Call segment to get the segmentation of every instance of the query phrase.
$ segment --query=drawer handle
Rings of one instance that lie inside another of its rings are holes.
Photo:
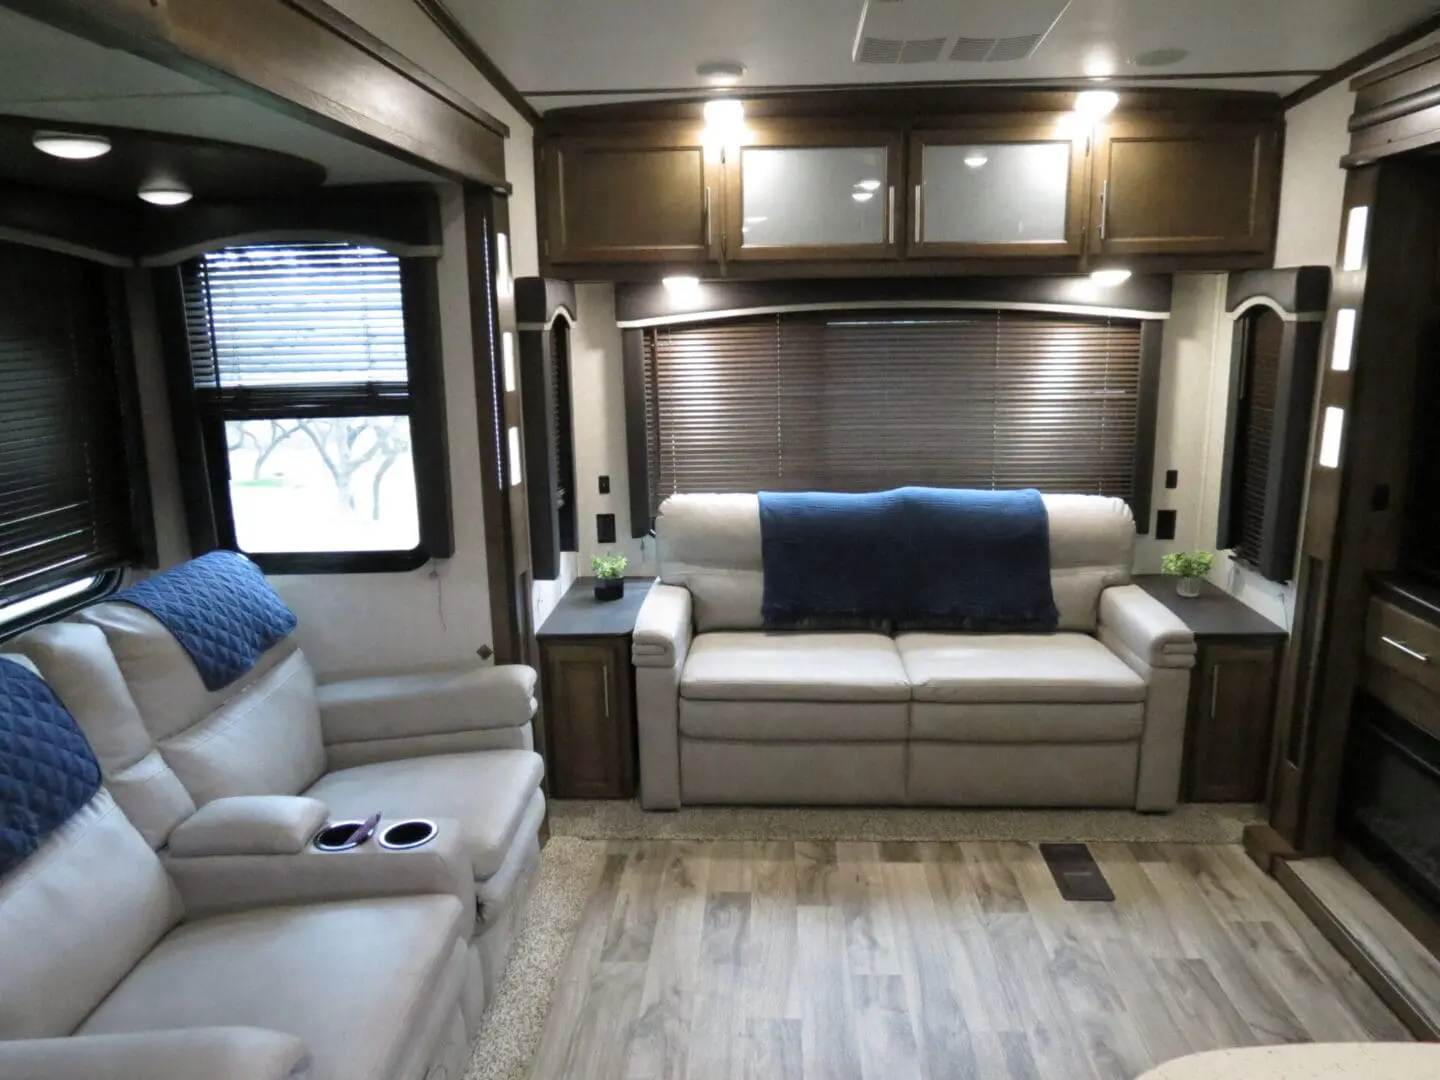
[[[1420,652],[1410,647],[1404,643],[1387,636],[1383,636],[1381,640],[1384,644],[1388,645],[1408,656],[1422,663],[1428,663],[1430,659],[1429,655]]]
[[[602,668],[603,684],[604,710],[604,715],[607,720],[611,718],[610,693],[610,668],[607,666]]]

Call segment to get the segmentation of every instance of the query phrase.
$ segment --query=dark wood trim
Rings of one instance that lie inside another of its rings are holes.
[[[137,214],[108,201],[84,195],[46,190],[0,182],[0,239],[76,256],[109,265],[126,267],[134,265],[133,253],[136,246]]]
[[[578,318],[578,306],[573,283],[549,278],[523,277],[515,281],[516,324],[523,330],[541,326],[550,326],[562,313],[572,325]]]
[[[3,0],[4,6],[100,44],[130,52],[402,160],[456,180],[505,188],[505,125],[444,86],[320,0],[248,0],[240,5],[204,0]]]
[[[1298,854],[1273,827],[1267,824],[1252,824],[1245,827],[1242,834],[1242,845],[1245,852],[1260,869],[1268,874],[1274,875],[1274,865],[1279,860],[1297,858]]]
[[[1440,44],[1434,44],[1423,49],[1409,53],[1353,79],[1350,85],[1350,89],[1357,92],[1369,88],[1394,76],[1422,66],[1440,56]],[[1410,39],[1416,40],[1435,30],[1440,29],[1440,11],[1419,25],[1429,26],[1425,32]],[[1389,51],[1397,51],[1411,41],[1405,41]]]
[[[421,546],[431,558],[451,558],[455,551],[447,412],[441,332],[441,318],[437,259],[400,259],[402,296],[405,325],[411,442],[415,473]]]
[[[1290,867],[1289,860],[1278,859],[1273,862],[1273,872],[1277,881],[1302,911],[1349,962],[1384,1002],[1417,1038],[1428,1041],[1440,1040],[1440,1030],[1430,1024],[1411,1004],[1408,997],[1376,962],[1366,950],[1308,887],[1303,878]]]
[[[1131,507],[1135,519],[1137,535],[1147,536],[1151,533],[1150,522],[1153,496],[1154,468],[1162,360],[1164,323],[1159,320],[1147,320],[1141,326],[1141,366],[1137,412],[1137,433],[1135,453],[1135,477]]]
[[[502,439],[505,439],[500,362],[501,346],[498,305],[495,288],[496,232],[496,195],[486,188],[467,184],[464,193],[467,268],[470,284],[470,309],[479,445],[486,570],[495,664],[516,663],[523,650],[520,627],[515,616],[514,596],[516,567]]]
[[[647,538],[653,530],[649,500],[650,487],[648,441],[645,421],[646,409],[646,377],[644,353],[644,331],[637,329],[622,330],[622,343],[627,456],[631,529],[632,538]]]
[[[1282,99],[1283,107],[1288,110],[1316,96],[1429,34],[1440,29],[1440,12],[1437,12],[1365,50],[1339,65]],[[1383,68],[1352,84],[1351,88],[1356,89],[1357,85],[1366,85],[1375,78],[1382,77],[1393,64]]]
[[[137,564],[152,569],[159,569],[158,543],[151,481],[144,435],[143,415],[125,271],[115,269],[103,271],[115,365],[117,398],[120,410],[129,496],[130,529],[135,545],[134,554]]]
[[[1226,310],[1230,314],[1247,301],[1256,298],[1268,298],[1283,312],[1291,315],[1310,314],[1324,314],[1328,304],[1332,272],[1328,266],[1302,266],[1295,267],[1245,271],[1228,275]]]
[[[540,122],[540,115],[483,49],[469,32],[441,0],[413,0],[416,4],[435,24],[477,70],[532,127]]]

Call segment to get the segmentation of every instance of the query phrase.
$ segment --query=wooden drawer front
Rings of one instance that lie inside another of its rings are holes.
[[[1440,628],[1380,599],[1371,599],[1366,634],[1366,652],[1371,659],[1404,675],[1433,690],[1440,690]]]

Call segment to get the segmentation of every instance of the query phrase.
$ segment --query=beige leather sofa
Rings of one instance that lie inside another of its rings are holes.
[[[454,922],[464,945],[457,987],[466,1033],[473,1033],[504,968],[522,908],[539,869],[543,762],[533,750],[534,671],[517,666],[443,674],[363,679],[319,687],[293,635],[263,654],[250,672],[221,691],[209,693],[177,640],[151,614],[126,603],[105,602],[6,642],[2,651],[27,657],[75,716],[100,762],[106,788],[140,837],[165,860],[148,869],[147,902],[160,903],[172,883],[188,896],[187,910],[209,914],[293,901],[333,901],[349,896],[441,891],[451,897],[434,917],[442,929]],[[380,854],[372,843],[363,850],[326,856],[312,850],[307,841],[324,822],[363,820],[379,810],[389,822],[416,817],[438,823],[439,836],[419,851]],[[385,954],[386,933],[379,918],[353,926],[362,941]],[[377,1008],[408,1008],[384,982],[373,991]],[[419,971],[400,949],[395,955],[402,982]],[[339,1011],[326,1014],[343,1028],[364,1028],[366,1023]],[[286,969],[302,985],[310,977],[299,953]],[[400,919],[393,932],[403,946],[408,924]],[[415,926],[414,942],[441,931]],[[154,924],[175,925],[178,908]],[[93,933],[105,925],[98,911]]]
[[[1122,500],[1073,494],[1044,497],[1050,519],[1052,584],[1061,623],[1054,634],[871,633],[765,632],[762,628],[763,575],[758,500],[754,495],[676,495],[665,501],[656,522],[661,572],[638,617],[633,646],[639,722],[642,803],[648,809],[672,809],[687,804],[771,804],[1133,807],[1145,811],[1171,810],[1177,803],[1189,681],[1195,655],[1194,637],[1179,619],[1130,581],[1136,535],[1130,510]]]

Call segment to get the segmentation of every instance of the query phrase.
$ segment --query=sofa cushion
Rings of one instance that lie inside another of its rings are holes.
[[[261,909],[186,923],[165,937],[86,1020],[77,1033],[89,1035],[227,1025],[255,1026],[296,1035],[312,1053],[314,1080],[361,1080],[390,1077],[409,1044],[411,1029],[424,1023],[433,1008],[454,1008],[454,1002],[436,1002],[437,989],[471,916],[455,897],[431,895]]]
[[[679,729],[685,736],[702,739],[792,742],[905,741],[909,728],[910,703],[906,702],[823,702],[789,701],[753,702],[690,700],[679,701]]]
[[[543,762],[539,755],[527,750],[497,750],[484,752],[413,758],[354,767],[327,774],[304,793],[327,804],[332,820],[367,817],[380,810],[388,817],[450,818],[459,821],[476,880],[483,880],[498,871],[516,837],[526,810],[543,779]]]
[[[681,697],[690,700],[883,702],[910,700],[910,686],[894,642],[883,635],[863,633],[807,633],[722,632],[700,635],[693,641],[681,680]]]
[[[1138,740],[1143,733],[1145,704],[1139,702],[1092,704],[1068,703],[952,703],[915,701],[911,706],[911,736],[913,740],[957,743],[1054,744],[1081,744]]]
[[[1025,703],[1144,702],[1146,692],[1145,681],[1096,639],[1079,633],[997,635],[929,634],[901,634],[895,641],[917,702],[1018,702]]]

